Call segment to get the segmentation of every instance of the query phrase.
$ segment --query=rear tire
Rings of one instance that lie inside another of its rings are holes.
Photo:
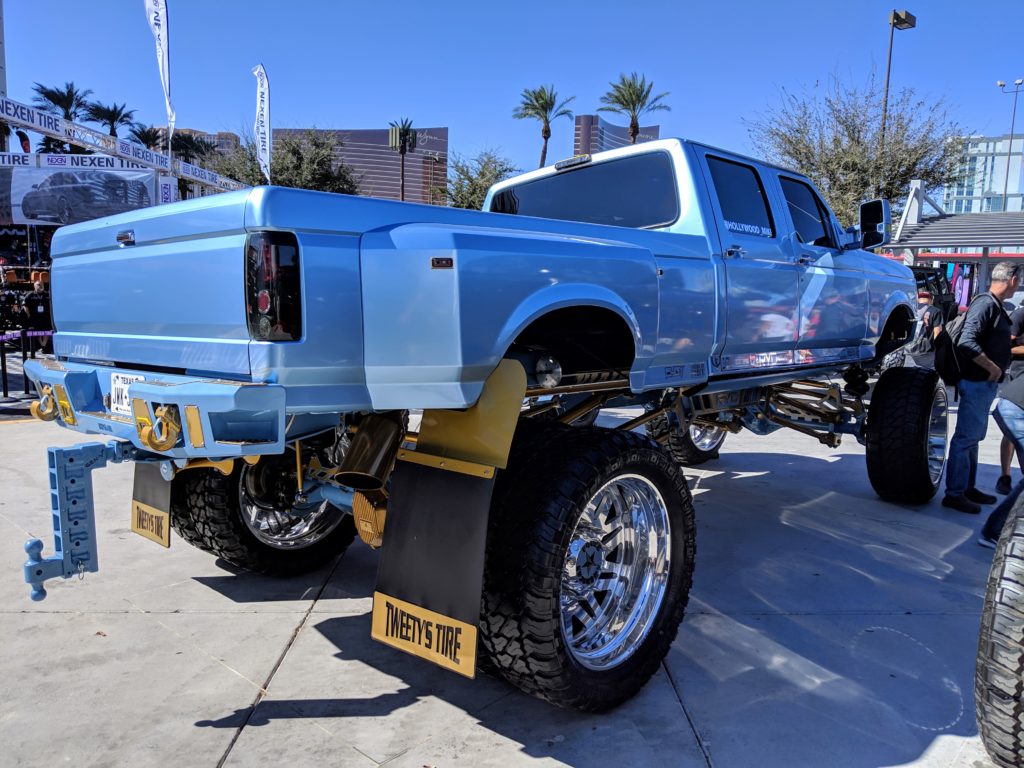
[[[946,391],[936,372],[930,369],[911,367],[899,367],[885,370],[875,385],[869,404],[866,431],[866,458],[869,480],[876,493],[885,500],[898,503],[922,504],[932,499],[938,489],[945,463],[948,413]]]
[[[173,479],[171,502],[171,528],[185,541],[240,568],[272,575],[297,575],[315,570],[346,550],[357,534],[351,515],[328,505],[327,514],[333,513],[339,517],[331,528],[305,544],[300,541],[288,548],[275,547],[259,539],[242,517],[243,505],[240,491],[242,466],[237,466],[228,477],[213,469],[198,469],[182,472]],[[245,465],[240,461],[235,465]]]
[[[1008,768],[1024,765],[1024,704],[1021,699],[1024,688],[1024,495],[1013,506],[998,542],[989,575],[976,658],[975,685],[976,716],[981,739],[992,760],[998,765]]]
[[[695,530],[692,502],[683,473],[667,453],[639,434],[523,421],[518,426],[507,469],[499,472],[491,510],[481,614],[481,640],[491,663],[504,678],[521,690],[561,706],[586,711],[605,711],[632,697],[657,670],[675,637],[684,612],[692,580]],[[615,590],[601,588],[614,583]]]
[[[679,464],[686,466],[696,466],[719,457],[719,451],[727,435],[726,430],[719,428],[690,427],[686,429],[680,429],[675,414],[666,414],[657,417],[647,424],[646,431],[651,438],[662,443]],[[663,442],[662,437],[667,435]]]

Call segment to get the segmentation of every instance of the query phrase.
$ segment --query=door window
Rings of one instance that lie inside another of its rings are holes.
[[[775,238],[774,223],[763,185],[756,171],[753,167],[708,155],[707,159],[726,229],[733,233],[770,238]]]
[[[833,239],[830,233],[829,218],[823,203],[807,184],[790,178],[780,177],[781,185],[796,232],[802,243],[825,247],[834,247]]]

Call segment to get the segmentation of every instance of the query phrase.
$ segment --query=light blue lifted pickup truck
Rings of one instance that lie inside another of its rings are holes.
[[[110,461],[135,461],[132,528],[168,547],[172,528],[186,541],[242,567],[280,574],[313,569],[341,553],[356,535],[381,550],[371,632],[383,642],[472,677],[480,650],[512,684],[563,706],[602,711],[632,696],[659,666],[683,616],[694,564],[694,509],[680,465],[711,459],[728,432],[793,428],[832,446],[846,433],[865,443],[869,480],[882,498],[910,503],[927,501],[936,491],[945,458],[946,394],[934,372],[917,368],[887,369],[864,401],[884,355],[907,342],[914,328],[915,282],[908,268],[863,250],[886,243],[890,213],[884,200],[864,203],[860,227],[843,230],[807,177],[692,141],[665,140],[569,160],[502,182],[489,191],[483,213],[265,186],[63,227],[53,239],[54,357],[27,366],[39,394],[35,416],[111,440],[49,451],[56,554],[31,540],[24,575],[40,600],[45,579],[97,570],[90,472]],[[636,406],[638,416],[614,429],[592,427],[593,416],[605,406]],[[417,430],[410,429],[409,411],[422,411]]]

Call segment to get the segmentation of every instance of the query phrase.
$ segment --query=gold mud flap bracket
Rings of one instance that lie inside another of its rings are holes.
[[[415,450],[400,449],[391,479],[387,521],[374,596],[371,635],[376,640],[471,678],[475,676],[478,626],[489,510],[497,469],[505,467],[526,387],[525,371],[517,361],[503,360],[487,380],[478,403],[465,411],[426,410],[423,417]]]

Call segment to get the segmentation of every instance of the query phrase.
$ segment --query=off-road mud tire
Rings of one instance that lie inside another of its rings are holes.
[[[292,550],[277,549],[257,539],[242,520],[239,496],[239,468],[226,476],[214,469],[196,469],[179,473],[173,480],[171,502],[171,528],[185,541],[240,568],[265,574],[286,576],[297,575],[315,570],[345,551],[357,533],[351,515],[345,515],[338,525],[323,538],[306,547]]]
[[[945,404],[946,393],[937,373],[932,369],[912,367],[889,368],[880,376],[871,395],[866,426],[866,461],[869,480],[876,493],[885,500],[898,503],[922,504],[932,499],[940,486],[942,469],[935,478],[929,466],[929,435],[933,403],[940,397]]]
[[[719,452],[724,440],[710,450],[704,450],[695,443],[689,429],[681,429],[677,427],[675,418],[667,415],[660,415],[647,424],[645,428],[648,435],[662,444],[679,464],[686,466],[696,466],[711,460],[719,458]],[[661,440],[662,435],[667,435],[665,441]]]
[[[681,469],[663,449],[639,434],[521,420],[513,445],[508,468],[499,472],[491,509],[480,625],[482,644],[498,673],[521,690],[564,707],[587,711],[605,711],[632,697],[657,670],[674,639],[683,616],[692,580],[695,548],[695,530],[692,500]],[[670,568],[664,596],[647,635],[629,657],[607,670],[594,671],[575,661],[561,630],[560,584],[566,549],[584,506],[608,480],[625,472],[642,475],[655,485],[668,507],[671,542]]]
[[[1024,765],[1024,638],[1024,495],[1013,507],[998,542],[989,575],[982,617],[975,671],[975,701],[977,722],[982,741],[991,758],[997,765],[1009,768]]]

